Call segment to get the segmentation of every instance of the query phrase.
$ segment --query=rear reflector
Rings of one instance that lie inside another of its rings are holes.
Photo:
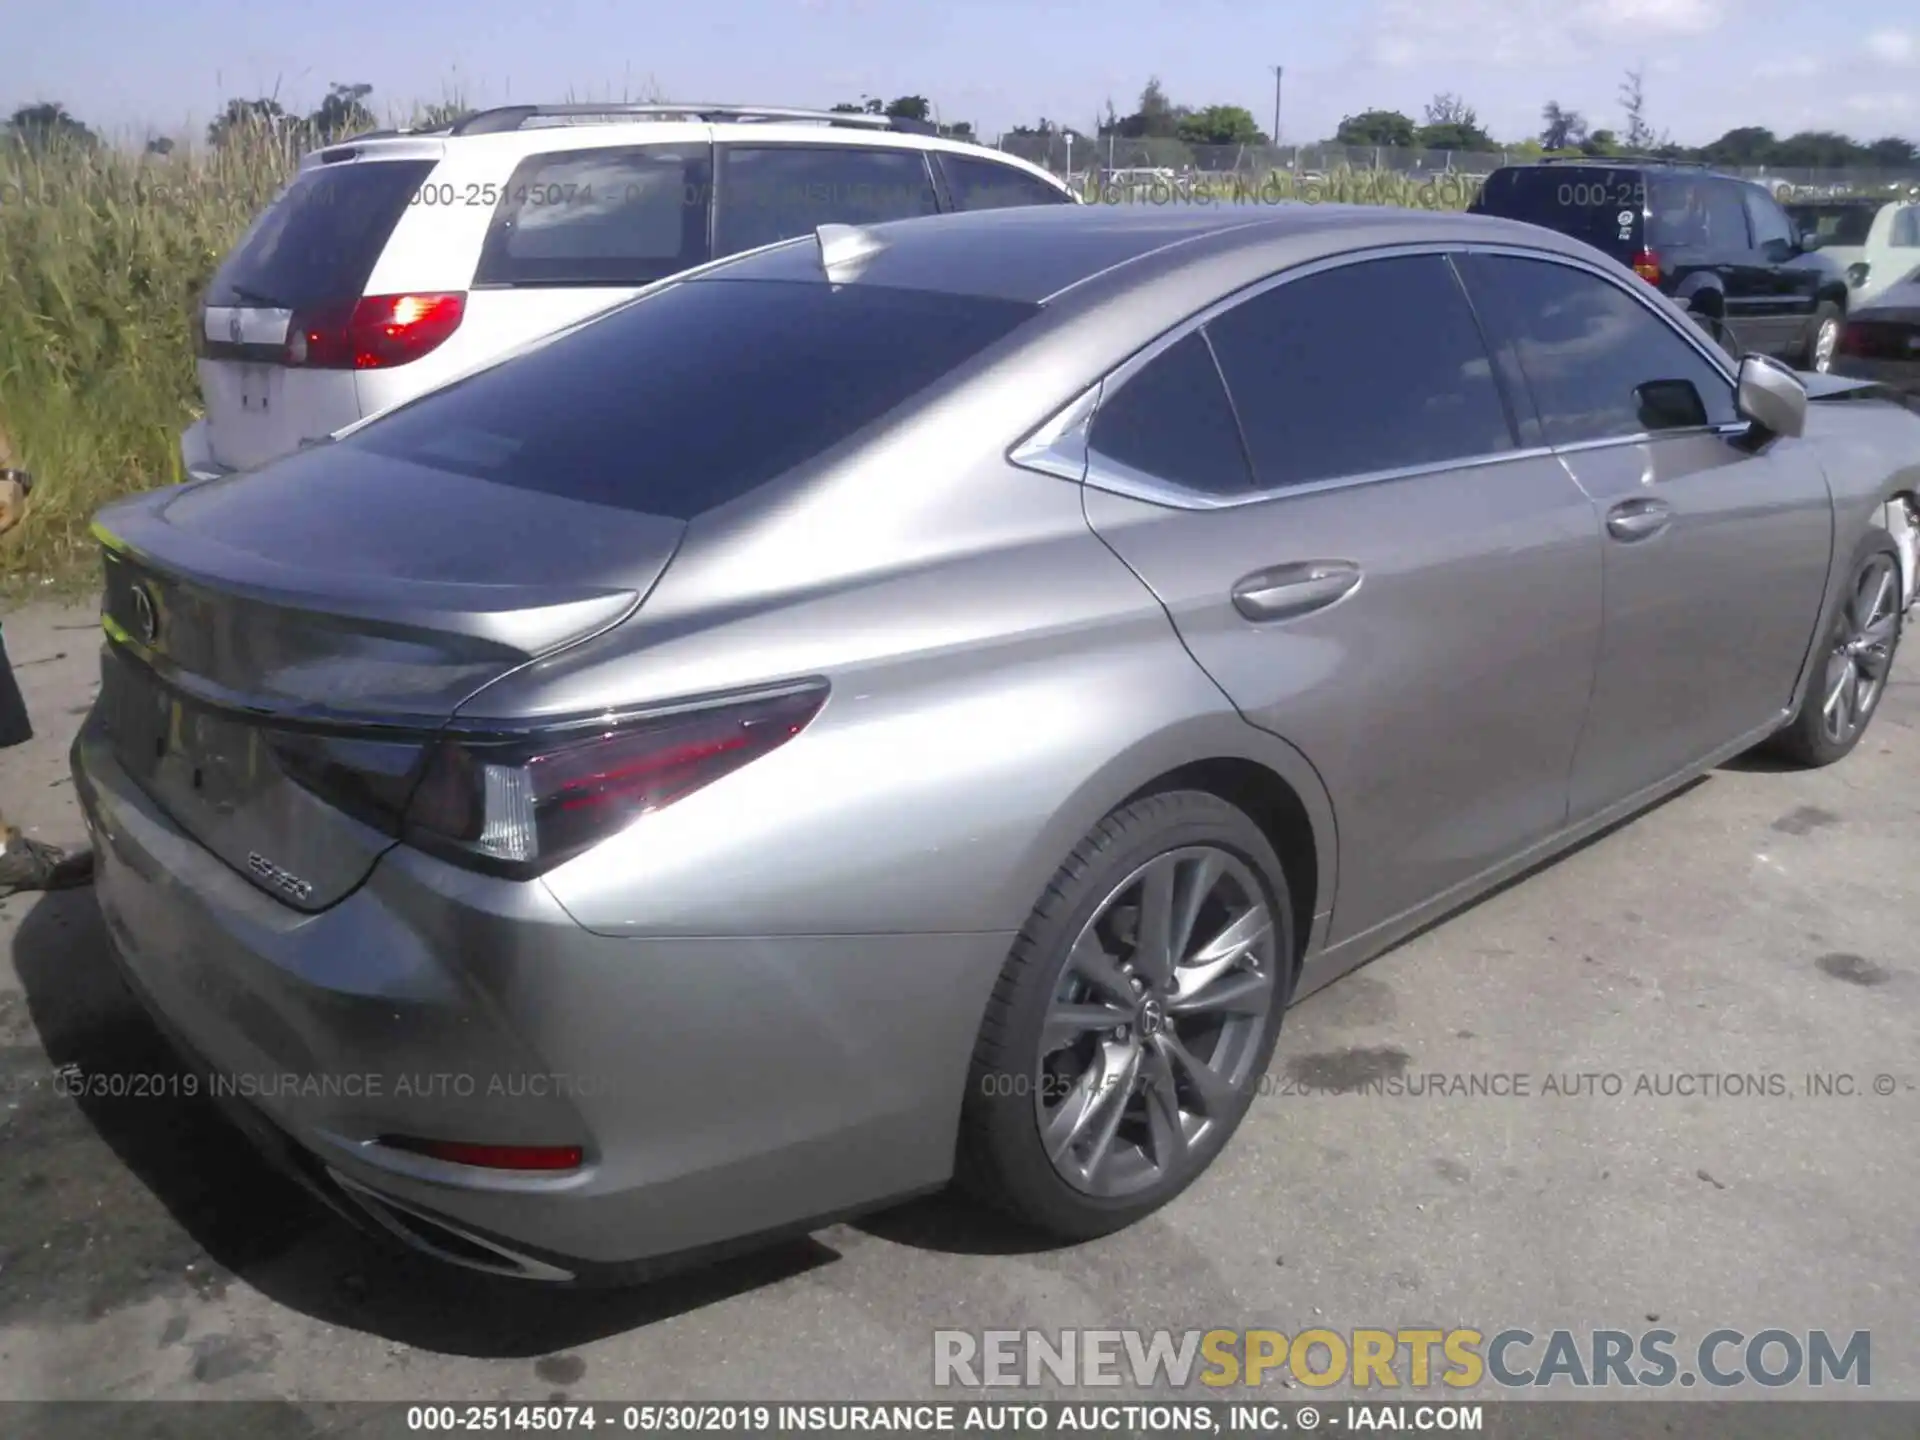
[[[580,1168],[585,1153],[580,1146],[538,1146],[481,1144],[427,1139],[404,1136],[381,1136],[378,1144],[450,1163],[495,1170],[545,1172],[565,1171]]]
[[[457,330],[464,316],[465,293],[448,293],[380,295],[309,308],[294,314],[287,336],[284,361],[289,367],[331,369],[384,369],[411,363],[440,346]]]
[[[1656,252],[1649,248],[1642,248],[1633,257],[1632,268],[1639,277],[1657,286],[1661,279],[1661,266]]]

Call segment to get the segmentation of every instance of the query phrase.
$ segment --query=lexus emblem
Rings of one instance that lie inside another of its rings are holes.
[[[157,641],[159,630],[158,614],[152,597],[146,587],[136,585],[132,591],[132,601],[133,617],[139,638],[150,646]]]
[[[243,328],[241,315],[237,309],[230,316],[228,330],[230,342],[237,344],[241,341]]]

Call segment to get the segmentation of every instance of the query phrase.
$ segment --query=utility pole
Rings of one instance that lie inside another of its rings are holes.
[[[1272,144],[1277,147],[1280,143],[1280,125],[1283,67],[1275,64],[1272,68],[1275,76],[1274,117],[1272,135]]]

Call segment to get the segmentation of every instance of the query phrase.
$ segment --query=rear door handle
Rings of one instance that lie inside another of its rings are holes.
[[[1665,530],[1672,521],[1671,507],[1658,499],[1636,498],[1619,503],[1609,512],[1606,523],[1609,533],[1616,539],[1623,542],[1633,542],[1650,538]]]
[[[1363,576],[1359,567],[1348,561],[1305,561],[1271,567],[1243,577],[1232,589],[1233,606],[1247,619],[1264,622],[1293,618],[1329,606],[1352,592]]]

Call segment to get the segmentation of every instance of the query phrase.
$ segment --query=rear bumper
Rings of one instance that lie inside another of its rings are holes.
[[[73,745],[73,775],[97,850],[96,893],[126,979],[246,1131],[330,1202],[446,1259],[543,1279],[617,1279],[937,1187],[948,1179],[969,1052],[1010,935],[627,939],[587,934],[541,886],[474,876],[402,848],[389,852],[357,892],[311,916],[281,906],[180,831],[123,774],[90,720]],[[379,1143],[392,1134],[489,1143],[582,1146],[585,1166],[560,1176],[515,1174],[440,1163]],[[491,1267],[473,1245],[506,1251],[505,1263]]]

